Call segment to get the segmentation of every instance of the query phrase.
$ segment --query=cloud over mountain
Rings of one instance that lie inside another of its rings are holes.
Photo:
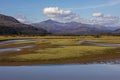
[[[94,13],[93,17],[94,15],[96,18],[92,21],[91,22],[91,23],[96,24],[98,24],[108,26],[119,26],[120,24],[120,18],[115,16],[109,15],[105,15],[101,13]]]
[[[67,22],[76,21],[80,19],[80,17],[71,11],[69,10],[64,10],[57,7],[48,7],[44,9],[44,14],[51,19],[54,20],[65,22]]]
[[[22,23],[29,24],[31,23],[31,21],[27,19],[27,17],[23,15],[18,15],[16,19]]]
[[[23,15],[18,15],[17,18],[17,20],[23,23],[27,21],[26,20],[27,18]]]
[[[48,8],[44,8],[44,10],[43,10],[45,15],[51,19],[54,20],[62,22],[78,22],[86,24],[97,24],[107,26],[119,26],[120,24],[120,18],[115,16],[110,15],[106,15],[100,12],[97,12],[92,14],[93,18],[89,19],[83,18],[79,15],[76,14],[70,10],[64,10],[57,7],[46,7]]]

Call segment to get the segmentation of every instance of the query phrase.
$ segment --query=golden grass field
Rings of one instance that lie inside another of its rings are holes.
[[[4,45],[0,45],[0,48],[5,48],[21,46],[26,45],[36,45],[32,48],[24,49],[24,50],[16,52],[9,52],[0,54],[0,65],[16,65],[39,64],[60,64],[77,63],[83,63],[96,62],[108,60],[113,59],[120,59],[120,47],[110,47],[96,46],[84,45],[79,42],[79,40],[84,40],[96,42],[105,43],[116,43],[116,44],[120,43],[120,36],[101,36],[100,38],[96,38],[93,36],[36,36],[32,37],[18,36],[0,36],[0,41],[8,40],[13,39],[24,39],[31,38],[24,42],[19,42],[11,43]]]

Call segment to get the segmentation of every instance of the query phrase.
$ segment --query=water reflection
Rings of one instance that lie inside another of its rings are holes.
[[[43,66],[12,66],[10,67],[11,66],[4,67],[6,66],[0,67],[0,80],[120,80],[120,65],[118,64],[113,64],[115,65],[109,64],[90,64],[88,65],[57,65],[47,66],[49,65]]]

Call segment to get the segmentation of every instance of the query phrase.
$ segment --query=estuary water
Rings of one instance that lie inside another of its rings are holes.
[[[70,65],[47,65],[31,66],[0,66],[0,80],[120,80],[120,64],[72,64]]]

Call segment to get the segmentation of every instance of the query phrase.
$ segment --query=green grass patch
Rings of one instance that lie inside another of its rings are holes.
[[[33,61],[31,60],[46,60],[59,59],[72,58],[84,56],[91,55],[100,54],[104,54],[105,52],[103,51],[107,50],[114,49],[114,47],[102,47],[88,46],[66,46],[68,47],[58,48],[51,48],[43,49],[39,49],[35,51],[34,52],[34,53],[19,55],[12,57],[11,58],[12,60],[16,60],[20,61],[21,60],[25,61],[29,60]]]

